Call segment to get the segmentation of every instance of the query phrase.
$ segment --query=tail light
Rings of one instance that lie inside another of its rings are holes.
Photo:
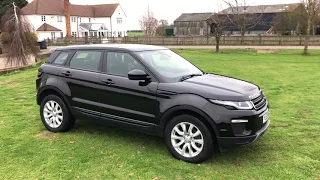
[[[38,71],[37,73],[37,77],[40,77],[42,73],[43,72]]]

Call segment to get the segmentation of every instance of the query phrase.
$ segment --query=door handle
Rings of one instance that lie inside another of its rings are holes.
[[[116,84],[110,79],[104,79],[100,81],[102,81],[102,82],[107,84],[108,85]]]
[[[72,75],[70,71],[64,71],[66,72],[62,72],[60,73],[66,76],[71,76]]]

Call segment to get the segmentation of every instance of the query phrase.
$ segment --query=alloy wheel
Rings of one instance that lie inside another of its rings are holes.
[[[52,128],[57,128],[62,124],[63,120],[63,113],[62,109],[59,104],[55,101],[51,101],[53,100],[49,101],[44,105],[43,112],[43,116],[47,124]]]
[[[203,136],[201,132],[194,124],[187,122],[182,122],[178,124],[172,129],[171,136],[171,142],[173,147],[178,153],[184,157],[188,158],[192,158],[195,157],[200,154],[203,148],[204,144],[204,140]]]

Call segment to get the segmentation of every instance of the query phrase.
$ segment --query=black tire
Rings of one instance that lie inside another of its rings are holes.
[[[204,161],[209,159],[212,155],[213,153],[213,138],[210,132],[204,123],[197,118],[190,115],[179,115],[171,120],[167,125],[165,129],[165,141],[169,151],[175,158],[184,161],[191,163],[200,163]],[[174,147],[171,140],[171,135],[175,126],[176,126],[181,123],[186,123],[194,125],[201,132],[203,140],[203,144],[202,149],[199,154],[193,157],[186,157],[180,154]]]
[[[47,95],[42,101],[40,107],[40,114],[42,122],[46,128],[47,129],[52,132],[65,132],[71,129],[73,126],[75,122],[75,120],[70,112],[68,108],[64,102],[61,98],[55,95]],[[60,126],[59,126],[55,128],[50,126],[46,121],[44,117],[44,107],[48,101],[53,101],[57,103],[60,106],[63,113],[62,115],[63,119]]]

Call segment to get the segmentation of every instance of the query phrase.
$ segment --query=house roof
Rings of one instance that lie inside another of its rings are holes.
[[[293,4],[284,4],[268,5],[250,6],[243,6],[239,7],[239,12],[242,13],[252,14],[257,13],[275,13],[288,12],[292,12],[296,9],[301,5],[303,4],[299,3],[295,3]],[[218,13],[228,14],[232,14],[232,7],[230,7],[225,9]]]
[[[21,12],[25,15],[32,15],[36,14],[45,15],[65,15],[64,8],[64,1],[62,0],[35,0],[23,7]],[[92,17],[111,17],[114,13],[119,4],[112,4],[90,5],[80,5],[70,4],[70,12],[71,16]]]
[[[83,28],[88,31],[95,31],[104,30],[108,30],[105,25],[106,24],[100,23],[81,23],[79,26]]]
[[[178,17],[175,21],[178,22],[185,22],[200,21],[204,21],[210,18],[213,13],[184,13]]]
[[[38,31],[61,31],[61,30],[57,28],[46,23],[42,24],[37,30]]]

